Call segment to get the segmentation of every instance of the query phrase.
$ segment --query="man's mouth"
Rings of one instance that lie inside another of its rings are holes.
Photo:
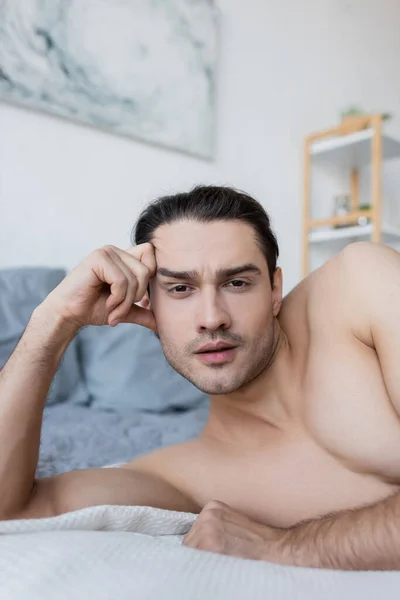
[[[196,353],[196,354],[201,361],[205,363],[219,364],[231,361],[234,356],[236,347],[230,344],[222,342],[214,343],[207,344],[201,347]]]
[[[196,353],[200,354],[207,353],[211,353],[218,352],[226,350],[229,350],[235,347],[234,345],[228,343],[222,342],[219,342],[215,343],[209,343],[202,346]]]

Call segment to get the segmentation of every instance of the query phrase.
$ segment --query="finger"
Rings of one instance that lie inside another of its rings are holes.
[[[199,543],[194,536],[190,536],[190,538],[187,534],[184,538],[182,543],[185,547],[196,548],[198,547],[198,543]]]
[[[192,535],[186,535],[183,541],[183,545],[187,547],[203,550],[215,552],[223,554],[225,549],[226,541],[222,531],[209,531],[207,532],[199,528],[198,530],[194,531]]]
[[[128,323],[132,323],[140,325],[152,330],[157,334],[157,327],[155,318],[154,313],[150,310],[139,306],[134,304],[125,316],[119,320],[119,322]]]
[[[141,262],[146,265],[150,272],[150,277],[153,277],[156,273],[157,266],[156,261],[154,246],[150,243],[139,244],[139,245],[128,248],[125,252],[126,252]]]
[[[136,305],[135,302],[142,298],[147,288],[147,284],[149,276],[149,269],[144,265],[124,251],[112,246],[108,246],[107,250],[114,261],[125,274],[128,281],[128,288],[125,299],[120,305],[116,306],[109,316],[109,325],[114,326],[120,323],[134,323],[148,328],[157,333],[155,317],[152,311]]]
[[[201,528],[200,520],[201,512],[196,518],[192,524],[189,530],[185,535],[183,539],[183,544],[186,545],[191,545],[192,540],[198,535],[198,532]]]
[[[106,302],[106,306],[109,311],[108,318],[108,322],[111,326],[114,321],[119,319],[127,313],[134,302],[138,285],[137,280],[128,267],[119,257],[114,251],[112,247],[107,246],[104,249],[109,257],[125,277],[126,281],[126,287],[125,294],[121,302],[117,303],[113,297],[108,298]]]
[[[260,524],[258,523],[247,516],[241,513],[234,509],[229,505],[222,502],[215,503],[215,505],[213,500],[213,506],[208,507],[207,505],[208,510],[205,510],[202,514],[204,515],[203,519],[206,520],[210,518],[210,513],[215,514],[217,519],[221,522],[235,524],[239,526],[252,526],[253,524],[257,526]]]
[[[232,510],[226,510],[221,516],[221,524],[226,534],[237,536],[238,538],[259,540],[264,538],[267,534],[268,527],[259,522],[258,522]]]
[[[217,508],[218,509],[224,509],[233,511],[234,509],[229,505],[219,500],[213,499],[212,499],[204,506],[203,511],[204,511]]]
[[[118,305],[124,300],[128,286],[128,282],[124,273],[112,259],[106,249],[104,248],[100,250],[100,260],[97,252],[96,258],[91,267],[93,271],[100,281],[106,283],[110,286],[110,298],[107,299],[106,306],[112,308]]]
[[[143,297],[146,291],[148,286],[148,282],[151,276],[150,269],[142,262],[137,258],[133,257],[129,252],[122,250],[116,247],[112,247],[113,251],[119,258],[129,271],[132,272],[137,279],[138,283],[137,294],[135,298],[135,302],[139,302]]]
[[[203,535],[205,527],[208,528],[210,523],[207,523],[202,517],[205,513],[201,512],[196,519],[189,530],[186,534],[183,540],[184,545],[188,545],[192,547],[197,547],[198,543],[201,539],[202,534]],[[213,527],[221,527],[221,525],[215,522]]]
[[[185,535],[183,539],[183,541],[187,541],[191,539],[193,537],[194,533],[197,529],[197,525],[196,525],[198,521],[198,516],[195,521],[192,524],[190,528]]]
[[[189,547],[195,548],[199,542],[199,534],[196,527],[192,526],[192,527],[189,531],[184,537],[182,542],[184,546]]]
[[[128,312],[135,301],[138,287],[138,279],[129,267],[119,256],[112,246],[107,248],[108,251],[113,261],[121,270],[127,279],[128,285],[124,300],[118,305],[113,307],[109,314],[109,324],[125,316]]]
[[[253,521],[248,517],[231,506],[221,501],[217,500],[210,500],[205,506],[200,514],[205,516],[202,518],[207,518],[207,515],[214,514],[212,515],[217,515],[219,519],[238,523],[251,522]]]

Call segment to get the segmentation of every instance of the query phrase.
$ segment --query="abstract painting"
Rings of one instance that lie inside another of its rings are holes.
[[[18,104],[64,117],[118,134],[132,137],[208,158],[214,155],[214,120],[218,25],[218,17],[213,0],[0,0],[0,100]]]

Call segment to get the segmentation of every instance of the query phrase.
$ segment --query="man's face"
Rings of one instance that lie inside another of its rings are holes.
[[[158,227],[153,238],[157,264],[157,273],[151,282],[151,306],[156,318],[158,333],[165,356],[173,368],[200,389],[209,394],[229,394],[249,382],[263,371],[269,362],[274,348],[274,336],[273,317],[278,314],[281,300],[280,272],[276,278],[277,284],[271,289],[267,263],[256,241],[253,229],[245,223],[237,221],[218,221],[207,223],[185,220]],[[210,345],[211,352],[205,351],[204,345]]]

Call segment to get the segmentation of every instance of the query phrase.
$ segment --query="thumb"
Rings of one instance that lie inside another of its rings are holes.
[[[154,314],[150,309],[146,309],[133,303],[128,313],[122,318],[118,320],[115,324],[122,323],[128,323],[137,324],[145,327],[157,332],[157,328],[155,319]]]

